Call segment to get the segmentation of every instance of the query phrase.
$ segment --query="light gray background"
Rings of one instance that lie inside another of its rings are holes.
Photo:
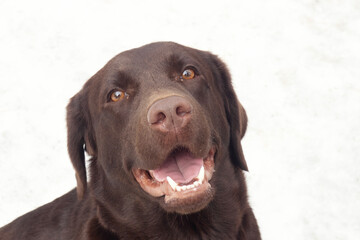
[[[0,0],[0,225],[5,224],[17,217],[62,195],[75,186],[74,172],[67,155],[66,142],[65,108],[70,97],[74,95],[89,78],[117,53],[155,41],[172,41],[218,54],[229,65],[238,97],[248,112],[249,126],[243,144],[250,171],[247,175],[250,199],[264,239],[302,240],[307,239],[360,239],[360,190],[359,186],[360,156],[360,0],[320,0],[184,1],[148,1],[78,0],[67,1],[63,0]]]

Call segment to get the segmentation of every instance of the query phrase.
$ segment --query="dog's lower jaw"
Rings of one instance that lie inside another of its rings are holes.
[[[195,213],[200,211],[207,207],[209,203],[213,200],[215,192],[215,188],[211,187],[210,183],[206,183],[200,188],[204,188],[200,190],[197,191],[202,191],[199,193],[194,197],[174,198],[166,199],[166,195],[163,201],[160,202],[160,204],[164,210],[168,212],[172,212],[184,215],[189,214]]]

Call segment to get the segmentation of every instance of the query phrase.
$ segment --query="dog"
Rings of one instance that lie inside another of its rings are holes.
[[[0,229],[0,240],[76,240],[163,239],[227,239],[261,240],[258,224],[248,201],[244,171],[248,170],[240,142],[247,129],[247,116],[233,89],[229,72],[225,64],[216,55],[170,42],[157,42],[123,52],[116,56],[86,82],[82,89],[71,99],[67,107],[68,152],[76,173],[77,187],[56,200],[20,217]],[[90,157],[88,171],[85,162],[85,151]]]

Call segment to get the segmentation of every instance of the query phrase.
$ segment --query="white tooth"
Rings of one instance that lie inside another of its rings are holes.
[[[194,186],[199,186],[201,184],[197,181],[195,181],[194,184]]]
[[[192,185],[188,185],[187,184],[186,189],[190,189],[194,186]]]
[[[175,189],[175,191],[181,191],[181,187],[180,186],[176,186]]]
[[[182,186],[181,189],[182,190],[186,190],[186,186]]]
[[[204,166],[202,166],[199,172],[198,176],[198,180],[200,184],[203,182],[204,178],[204,172],[205,174],[204,170]]]
[[[168,183],[169,183],[171,187],[175,192],[177,185],[178,187],[177,183],[174,182],[174,181],[171,177],[167,176],[166,178]]]

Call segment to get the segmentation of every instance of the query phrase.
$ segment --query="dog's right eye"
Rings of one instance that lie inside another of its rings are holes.
[[[115,102],[120,101],[118,100],[123,100],[124,98],[128,99],[129,97],[129,96],[126,92],[119,90],[116,90],[112,91],[112,92],[110,96],[110,101]]]

